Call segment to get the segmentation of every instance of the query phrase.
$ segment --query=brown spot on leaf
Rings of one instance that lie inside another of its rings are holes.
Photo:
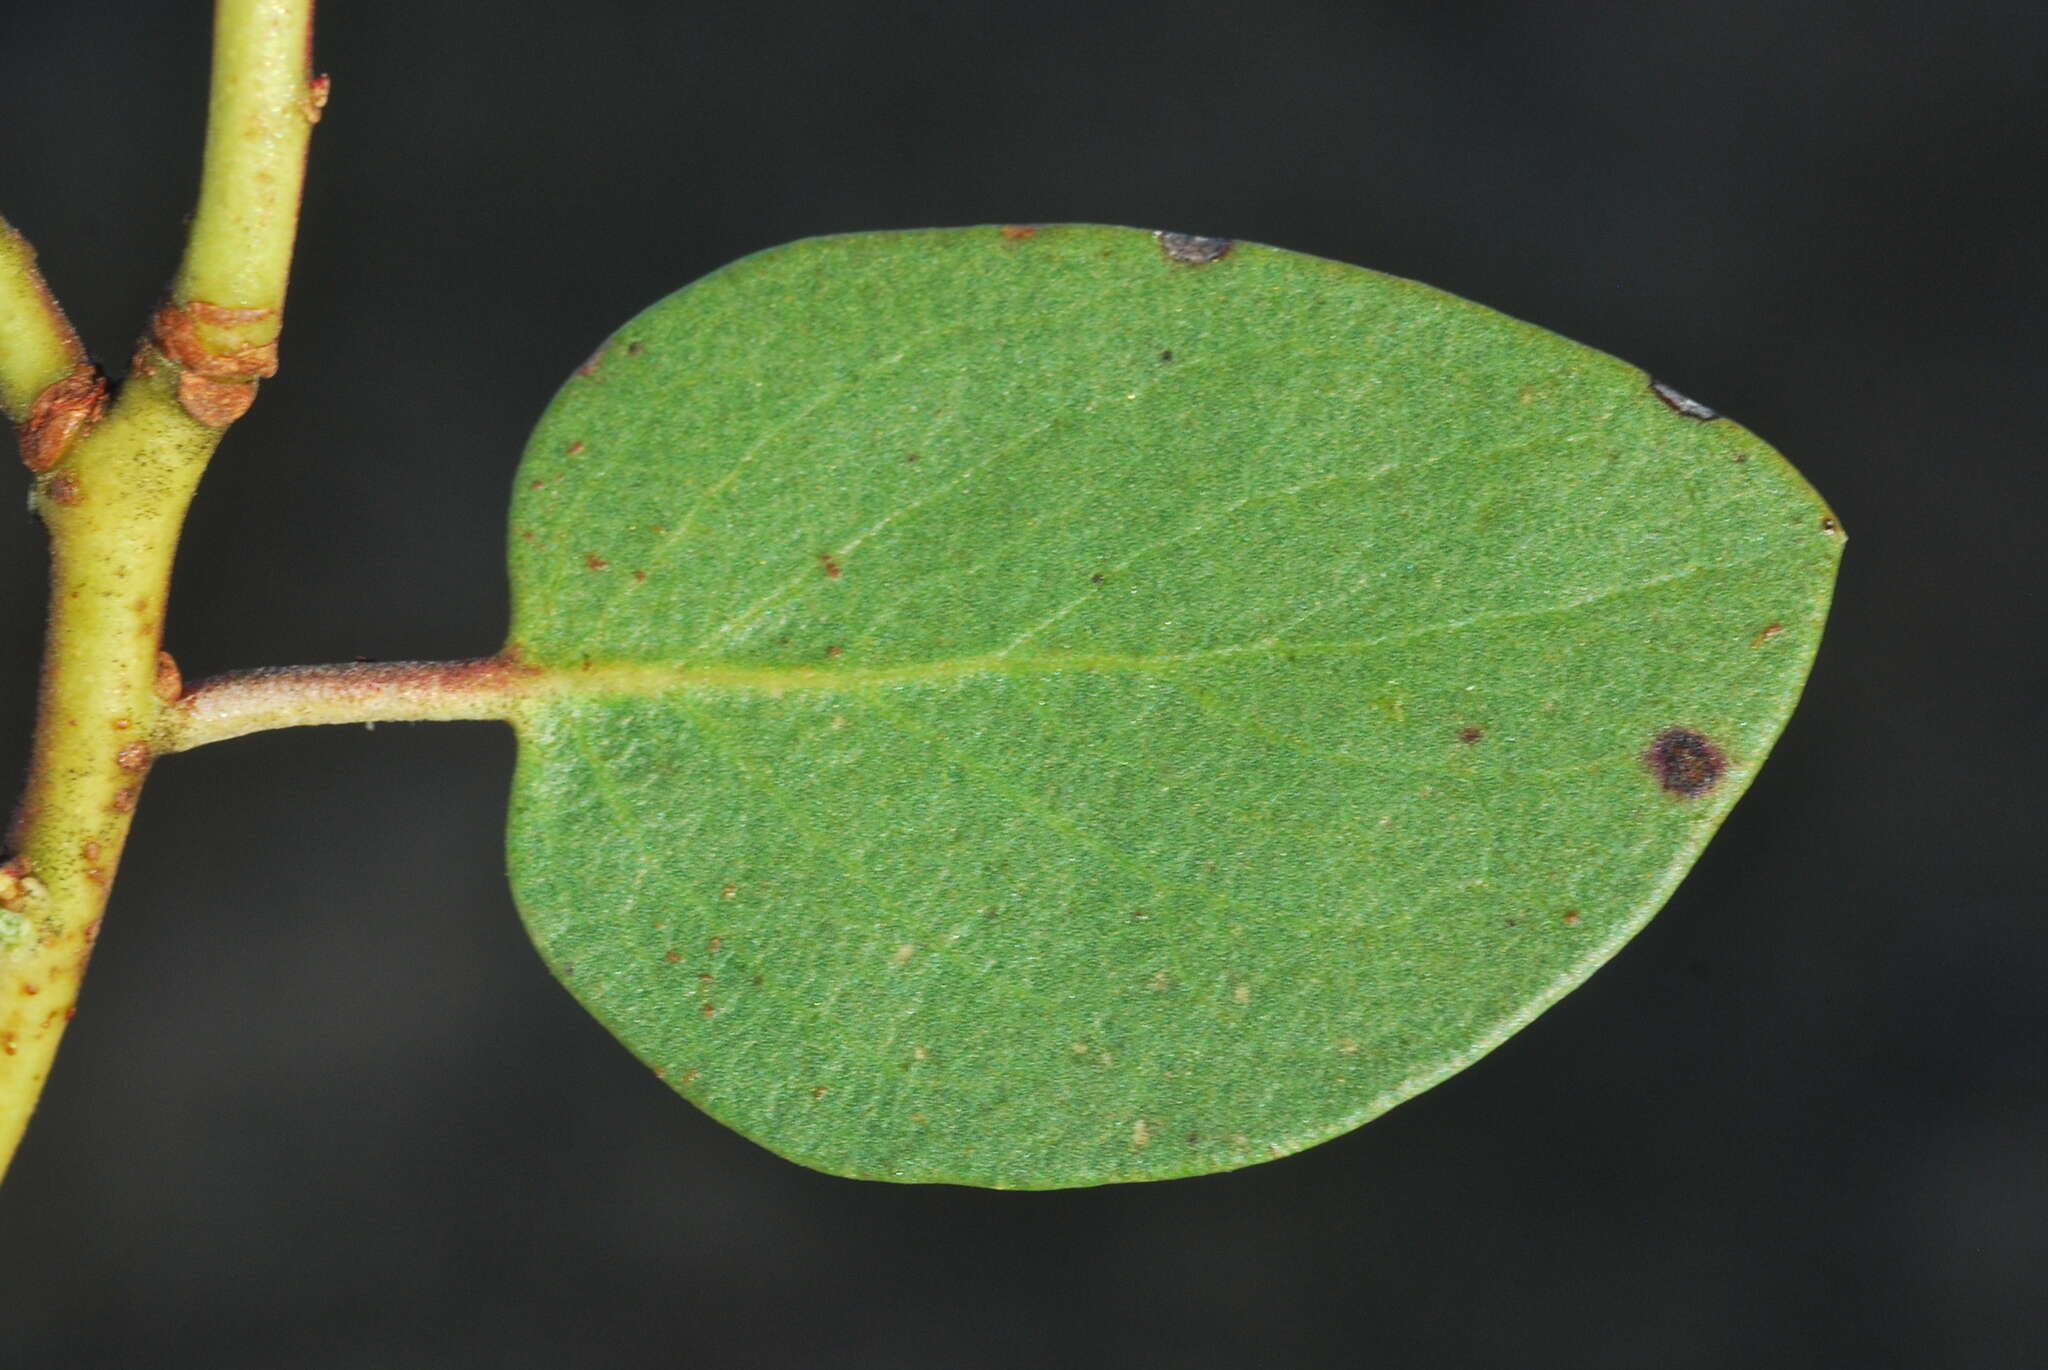
[[[1773,623],[1768,625],[1752,639],[1751,647],[1760,647],[1779,635],[1783,632],[1783,624]]]
[[[1038,227],[1029,225],[1013,225],[1003,225],[1000,230],[1001,236],[1008,240],[1016,241],[1029,240],[1038,235]]]
[[[844,648],[840,645],[834,644],[828,646],[825,653],[828,658],[841,658],[844,654]]]
[[[672,964],[679,963],[683,960],[682,955],[679,951],[671,950],[665,954],[665,960]]]
[[[829,1092],[829,1087],[820,1085],[812,1089],[811,1096],[814,1100],[824,1098]]]
[[[609,562],[592,553],[585,555],[584,560],[587,569],[594,571],[602,571],[609,568]]]
[[[572,457],[579,455],[586,450],[586,443],[581,440],[576,440],[569,444],[565,450],[567,455]]]
[[[1565,925],[1574,927],[1579,926],[1582,921],[1582,917],[1579,911],[1575,909],[1565,910],[1560,919]]]
[[[1234,241],[1227,238],[1201,236],[1175,232],[1159,231],[1156,236],[1161,251],[1168,260],[1176,263],[1194,266],[1206,265],[1224,258],[1234,248]]]
[[[702,1005],[701,1011],[702,1016],[708,1019],[715,1017],[718,1011],[716,1006],[711,1003],[707,1002]]]
[[[1469,726],[1459,730],[1457,736],[1461,742],[1469,745],[1480,741],[1485,735],[1484,727],[1474,726]]]
[[[819,558],[824,572],[828,578],[839,579],[843,572],[831,553],[820,553]]]
[[[1703,422],[1718,419],[1721,415],[1713,409],[1690,398],[1669,385],[1654,378],[1649,378],[1649,387],[1659,400],[1674,411],[1686,417]]]
[[[1644,761],[1667,792],[1682,798],[1695,798],[1710,792],[1719,782],[1727,766],[1726,757],[1717,746],[1702,734],[1684,728],[1670,728],[1659,734],[1644,754]]]
[[[589,378],[595,377],[601,369],[606,350],[609,345],[609,341],[600,346],[577,368],[575,374],[580,377]]]
[[[648,573],[644,570],[636,570],[632,572],[632,577],[636,583],[644,583],[648,578]]]

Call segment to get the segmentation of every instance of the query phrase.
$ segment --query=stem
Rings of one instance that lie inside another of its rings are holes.
[[[51,604],[32,766],[11,833],[13,856],[0,873],[0,1171],[13,1154],[70,1017],[144,777],[165,744],[177,674],[159,649],[172,563],[190,497],[225,428],[252,403],[257,378],[272,373],[309,128],[318,111],[305,76],[313,0],[219,0],[208,142],[200,205],[173,297],[159,312],[112,409],[40,470],[32,499],[52,540]]]

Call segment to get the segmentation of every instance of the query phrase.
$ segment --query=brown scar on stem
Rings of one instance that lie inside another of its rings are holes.
[[[175,702],[183,695],[183,684],[182,673],[175,660],[169,652],[159,650],[152,689],[160,699],[167,703]]]
[[[1657,398],[1674,411],[1688,418],[1703,422],[1716,420],[1721,416],[1717,411],[1690,398],[1666,383],[1649,376],[1648,385]]]
[[[31,404],[30,413],[18,432],[20,454],[26,468],[38,474],[56,465],[76,439],[102,417],[109,401],[109,389],[105,377],[91,361],[79,361],[67,375],[45,387]]]
[[[50,478],[45,487],[45,491],[51,501],[61,506],[72,507],[80,503],[84,497],[82,486],[75,473],[70,471],[60,471]]]
[[[1720,748],[1704,735],[1688,729],[1673,727],[1657,735],[1642,758],[1664,790],[1676,797],[1690,799],[1705,795],[1717,786],[1727,767],[1727,758]]]
[[[193,299],[182,306],[173,301],[161,305],[153,317],[151,339],[157,351],[179,368],[177,387],[179,401],[190,417],[209,427],[224,428],[245,414],[254,402],[257,381],[275,375],[277,368],[277,343],[273,341],[218,353],[205,344],[196,331],[201,326],[220,328],[244,327],[276,318],[279,311],[269,308],[235,308]]]
[[[323,73],[312,79],[308,86],[304,108],[305,116],[309,124],[317,124],[322,119],[325,108],[331,98],[332,81],[330,76]]]
[[[154,757],[150,747],[146,742],[136,741],[123,746],[116,755],[116,764],[122,771],[135,772],[146,770]]]
[[[1235,245],[1234,240],[1220,237],[1208,237],[1177,232],[1159,231],[1155,236],[1162,253],[1170,262],[1194,266],[1206,265],[1222,259],[1230,253]]]

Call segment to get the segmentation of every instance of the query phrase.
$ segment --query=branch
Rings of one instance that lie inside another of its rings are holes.
[[[33,248],[10,224],[0,218],[0,408],[16,426],[23,460],[34,471],[46,470],[57,461],[76,436],[98,418],[105,406],[106,384],[87,357],[77,335],[37,269]]]
[[[217,0],[213,75],[201,191],[172,295],[154,319],[153,338],[156,350],[178,370],[178,397],[188,414],[211,427],[221,428],[247,412],[258,380],[276,373],[276,350],[298,219],[311,126],[320,119],[329,88],[327,77],[313,78],[310,70],[313,0]]]
[[[258,378],[272,373],[309,133],[325,89],[306,80],[313,0],[218,0],[210,120],[202,188],[183,268],[111,410],[53,454],[36,481],[34,502],[49,531],[52,563],[50,611],[36,730],[26,787],[12,827],[12,858],[0,867],[0,1170],[5,1168],[33,1108],[75,1002],[144,778],[171,731],[178,676],[159,650],[173,558],[191,495],[226,426],[250,407]],[[43,322],[9,329],[43,340],[28,350],[24,386],[70,355],[51,321],[54,307],[39,307]],[[23,265],[9,269],[15,295],[43,301],[40,283]],[[8,263],[27,261],[10,234]]]

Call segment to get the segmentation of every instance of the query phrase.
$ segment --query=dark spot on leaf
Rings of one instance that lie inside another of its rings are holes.
[[[1097,585],[1104,584],[1106,577],[1101,573],[1096,573],[1090,576],[1091,583]]]
[[[1578,926],[1582,921],[1582,917],[1579,911],[1575,909],[1565,910],[1561,917],[1561,921],[1568,926]]]
[[[644,342],[636,340],[628,344],[627,349],[628,354],[636,357],[642,354],[645,348]]]
[[[1482,727],[1474,726],[1469,726],[1459,731],[1458,736],[1460,741],[1467,744],[1476,743],[1484,737],[1485,731]]]
[[[919,460],[919,454],[914,452],[906,455],[905,462],[913,464]]]
[[[1163,350],[1159,355],[1159,361],[1162,363],[1171,363],[1174,359],[1174,355],[1171,350]]]
[[[718,1010],[714,1004],[707,1002],[702,1005],[701,1012],[703,1017],[709,1019],[715,1016]]]
[[[1823,516],[1820,520],[1820,526],[1823,532],[1831,535],[1839,531],[1839,525],[1833,517]]]
[[[1721,417],[1717,411],[1688,397],[1662,381],[1650,377],[1649,384],[1654,394],[1671,409],[1684,416],[1699,421],[1710,421]]]
[[[827,646],[825,655],[829,658],[838,658],[844,655],[844,648],[840,645],[835,644]]]
[[[1015,241],[1028,240],[1035,237],[1039,231],[1036,226],[1026,225],[1005,225],[1000,230],[1001,236],[1005,239]]]
[[[1150,916],[1148,912],[1144,910],[1134,910],[1131,916],[1134,921],[1148,921]]]
[[[1156,234],[1161,251],[1170,261],[1190,265],[1205,265],[1221,259],[1232,250],[1234,243],[1231,239],[1161,231]]]
[[[830,553],[820,553],[819,558],[824,571],[828,578],[837,579],[841,577],[842,573],[841,568]]]
[[[584,561],[588,570],[595,571],[601,571],[609,568],[609,562],[593,554],[585,554]]]
[[[1644,755],[1644,760],[1665,791],[1682,798],[1696,798],[1709,792],[1717,785],[1727,766],[1726,756],[1707,737],[1688,729],[1672,728],[1658,734]]]

